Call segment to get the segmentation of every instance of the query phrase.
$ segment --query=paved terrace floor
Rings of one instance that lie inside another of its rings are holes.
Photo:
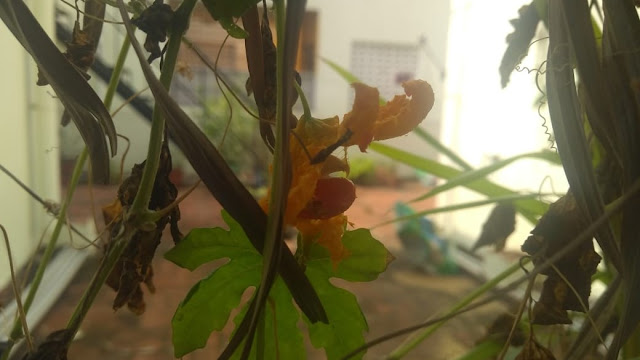
[[[70,350],[69,359],[134,360],[173,359],[170,322],[175,309],[192,285],[211,271],[211,267],[192,272],[179,268],[160,256],[172,246],[166,233],[153,264],[155,275],[154,280],[157,290],[155,294],[144,293],[148,309],[143,315],[137,316],[124,309],[114,312],[110,306],[115,293],[107,287],[102,289]],[[395,232],[395,225],[374,228],[373,233],[397,258],[376,281],[369,283],[349,283],[341,280],[334,283],[356,293],[371,330],[366,335],[366,339],[372,339],[391,331],[416,323],[446,309],[477,286],[477,282],[465,275],[449,276],[436,276],[420,272],[403,260],[401,246]],[[452,320],[433,336],[414,350],[406,359],[453,359],[465,353],[484,332],[487,325],[506,307],[502,304],[494,304]],[[368,227],[394,217],[393,206],[396,201],[409,199],[427,190],[418,183],[409,183],[396,188],[382,187],[358,187],[356,201],[347,214],[356,227]],[[64,327],[76,303],[90,280],[99,260],[97,256],[84,265],[66,292],[35,331],[35,339],[41,339],[50,332]],[[220,206],[201,184],[181,205],[182,218],[181,227],[184,233],[195,227],[213,227],[221,224]],[[94,188],[92,197],[86,187],[80,187],[70,210],[70,217],[75,221],[89,221],[91,216],[91,197],[98,208],[114,200],[116,187]],[[232,329],[229,325],[223,332],[211,335],[207,347],[183,357],[188,360],[213,359],[220,352]],[[367,352],[366,359],[380,359],[399,344],[402,339],[396,339],[377,346]],[[324,353],[308,345],[308,359],[324,359]],[[422,210],[434,204],[424,203],[415,207]]]

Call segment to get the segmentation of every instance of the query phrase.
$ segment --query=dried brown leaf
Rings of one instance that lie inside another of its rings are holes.
[[[529,339],[525,344],[522,350],[515,359],[518,360],[554,360],[556,359],[549,349],[546,348],[541,345],[534,339]]]
[[[127,304],[129,309],[136,314],[142,314],[145,310],[145,306],[141,284],[145,284],[150,292],[156,292],[153,283],[153,271],[151,263],[157,247],[160,242],[164,228],[170,223],[175,242],[179,241],[179,230],[177,233],[177,222],[180,216],[179,209],[177,205],[169,215],[161,218],[155,223],[156,227],[151,231],[138,230],[133,237],[119,260],[114,267],[107,280],[107,284],[118,292],[112,306],[116,310]],[[162,148],[160,162],[149,205],[150,210],[160,210],[172,204],[177,199],[177,188],[169,181],[169,174],[172,168],[170,152],[165,143]],[[118,190],[118,200],[102,209],[107,223],[116,216],[121,207],[126,209],[132,204],[138,190],[145,162],[134,165],[131,175],[124,181]],[[114,226],[114,230],[123,225],[120,220]],[[118,231],[112,231],[113,235]]]
[[[583,303],[588,309],[588,300],[591,289],[591,279],[601,258],[594,250],[592,241],[585,241],[574,251],[555,262],[554,266],[541,273],[549,276],[545,281],[540,300],[534,308],[534,323],[541,324],[570,323],[565,310],[584,311]],[[571,192],[569,192],[549,207],[547,212],[532,231],[532,235],[528,238],[522,246],[522,250],[530,254],[535,265],[539,265],[558,252],[588,225]],[[562,277],[568,281],[575,290],[571,289]],[[557,272],[561,272],[562,278]]]
[[[483,246],[494,245],[496,250],[497,251],[501,251],[505,246],[507,238],[512,234],[515,229],[516,217],[516,210],[512,203],[500,203],[493,208],[487,220],[483,225],[481,234],[472,249],[474,251]]]
[[[68,345],[71,339],[74,335],[70,330],[64,329],[55,331],[48,335],[43,343],[38,346],[37,350],[33,353],[25,355],[21,360],[67,360]]]

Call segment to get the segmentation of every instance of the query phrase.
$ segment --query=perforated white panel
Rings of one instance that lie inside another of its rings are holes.
[[[378,88],[382,97],[390,100],[394,95],[404,93],[400,83],[414,78],[417,70],[418,51],[415,45],[398,44],[362,41],[357,41],[352,44],[351,57],[351,72],[367,84]]]

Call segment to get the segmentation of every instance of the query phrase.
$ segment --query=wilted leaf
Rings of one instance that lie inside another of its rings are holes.
[[[205,7],[214,20],[218,21],[229,34],[231,36],[235,38],[246,38],[249,34],[235,24],[233,19],[241,16],[252,6],[259,2],[259,0],[202,0]]]
[[[67,360],[68,347],[74,334],[70,331],[66,329],[55,331],[48,335],[42,344],[40,344],[35,352],[24,356],[21,360]]]
[[[107,284],[118,292],[112,306],[116,310],[126,304],[131,311],[137,314],[145,312],[145,306],[141,284],[145,284],[151,293],[156,292],[153,283],[153,270],[151,264],[153,257],[162,237],[162,233],[166,225],[170,223],[171,231],[175,243],[179,241],[181,236],[177,226],[180,215],[177,205],[169,215],[161,218],[155,224],[156,228],[151,231],[138,230],[130,241],[122,256],[115,265],[107,280]],[[160,162],[149,205],[150,210],[160,210],[172,204],[177,196],[177,189],[169,180],[169,176],[172,166],[168,146],[163,144]],[[125,210],[132,204],[138,190],[144,167],[144,163],[134,165],[130,176],[124,180],[118,191],[118,204],[113,204],[104,208],[103,212],[111,218],[121,205]],[[122,225],[122,218],[112,226],[112,235],[117,234],[118,230]],[[105,218],[106,223],[110,222],[110,218]]]
[[[548,324],[569,322],[565,310],[585,312],[581,302],[588,308],[588,300],[591,289],[591,278],[594,273],[601,258],[594,250],[592,241],[585,241],[574,251],[568,254],[554,263],[556,269],[563,275],[576,291],[581,300],[576,295],[563,280],[552,266],[541,273],[547,275],[540,300],[534,308],[534,323],[543,323]],[[587,227],[584,215],[578,207],[572,193],[568,193],[550,206],[549,210],[540,220],[537,226],[531,231],[532,235],[528,238],[522,246],[522,250],[531,255],[535,266],[539,265],[558,252]]]
[[[164,50],[161,50],[159,43],[164,43],[167,39],[167,33],[174,17],[174,13],[172,9],[168,4],[163,4],[164,0],[155,0],[153,4],[144,10],[138,17],[131,20],[134,25],[147,34],[144,45],[145,48],[150,54],[147,60],[150,64],[156,59],[162,57]]]
[[[483,246],[494,245],[496,250],[497,251],[501,251],[505,246],[507,238],[512,234],[515,229],[516,217],[516,210],[512,203],[508,202],[497,204],[492,210],[487,220],[483,225],[481,234],[480,236],[471,250],[474,251]]]
[[[526,55],[531,42],[540,19],[535,5],[533,3],[523,6],[519,10],[519,18],[510,21],[514,28],[514,32],[508,35],[506,39],[508,45],[503,56],[499,69],[501,77],[501,84],[503,88],[507,86],[510,75],[515,68]]]
[[[556,276],[553,276],[546,279],[543,285],[543,289],[538,302],[536,302],[533,308],[531,323],[541,325],[570,324],[572,323],[567,311],[563,305],[571,291],[565,282]]]
[[[554,360],[556,359],[549,349],[546,348],[541,345],[534,339],[530,338],[525,344],[522,350],[515,359],[518,360]]]
[[[516,319],[514,315],[510,313],[501,313],[487,328],[486,335],[475,343],[478,344],[488,340],[492,340],[501,344],[503,344],[507,341],[512,330],[513,324]],[[510,346],[522,346],[525,342],[525,335],[522,327],[518,324],[511,339]]]

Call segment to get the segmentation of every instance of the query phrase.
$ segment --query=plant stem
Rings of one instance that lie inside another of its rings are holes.
[[[18,288],[13,261],[13,257],[11,252],[11,248],[8,235],[5,228],[0,223],[0,229],[3,235],[7,251],[7,255],[9,264],[11,279],[12,286],[17,307],[18,311],[18,317],[21,323],[25,336],[29,351],[33,353],[34,348],[28,325],[24,308],[21,299],[20,291]]]
[[[28,313],[29,309],[32,304],[45,272],[47,266],[53,254],[62,228],[65,223],[67,211],[85,164],[88,154],[86,146],[76,161],[64,201],[62,202],[57,221],[48,244],[40,262],[28,293],[23,305],[25,314]],[[10,336],[9,346],[4,353],[2,359],[8,359],[8,356],[15,342],[22,335],[22,329],[20,321],[16,320]]]
[[[517,262],[492,279],[476,289],[470,294],[461,300],[448,311],[447,314],[454,313],[463,308],[479,297],[495,287],[503,280],[520,270],[522,266],[529,262],[528,258],[526,258],[521,262]],[[388,355],[386,359],[399,359],[403,357],[447,322],[445,320],[414,333],[414,334],[407,338],[404,342]]]
[[[124,65],[131,43],[129,38],[126,36],[122,43],[116,63],[115,63],[105,95],[104,100],[104,104],[108,111],[110,110],[112,105],[113,99],[117,90],[117,87]]]
[[[124,251],[127,247],[128,243],[136,232],[135,228],[125,228],[124,231],[111,241],[111,245],[105,257],[99,266],[87,289],[78,303],[66,326],[74,335],[69,335],[69,339],[73,339],[97,295],[99,291]]]
[[[99,291],[132,238],[139,229],[136,223],[129,223],[123,218],[124,230],[111,240],[111,247],[97,270],[95,275],[69,320],[67,328],[75,334],[95,299]],[[157,106],[154,110],[152,127],[148,152],[148,156],[156,156],[155,161],[149,161],[150,157],[148,157],[139,189],[130,212],[134,211],[133,207],[138,200],[138,206],[144,206],[143,210],[136,214],[142,214],[143,221],[155,221],[150,218],[146,218],[145,215],[158,215],[154,212],[149,212],[148,205],[155,180],[163,138],[164,128],[164,118],[160,115],[160,111]],[[186,0],[175,13],[185,16],[186,22],[175,25],[167,46],[168,48],[160,80],[168,90],[173,75],[181,38],[187,26],[188,19],[195,4],[195,0]],[[130,46],[130,41],[128,37],[124,40],[120,54],[109,85],[109,90],[105,99],[105,105],[112,100],[109,96],[115,91],[126,56]],[[145,174],[152,177],[149,184],[145,183]]]
[[[68,323],[67,328],[72,330],[75,333],[100,289],[114,265],[115,261],[110,264],[107,264],[113,256],[117,260],[126,246],[119,247],[122,242],[120,238],[113,239],[113,245],[102,262],[84,294],[75,309]],[[126,36],[121,46],[120,51],[113,70],[104,99],[105,107],[110,110],[113,100],[130,46],[130,40]],[[73,339],[74,335],[69,338]]]
[[[156,222],[157,216],[151,212],[148,208],[154,184],[158,169],[164,135],[165,125],[165,120],[159,108],[158,104],[156,104],[153,111],[151,128],[146,162],[136,196],[126,217],[131,220],[137,225]],[[175,16],[176,21],[173,26],[167,45],[163,66],[159,80],[165,89],[169,90],[173,76],[182,37],[188,27],[189,17],[195,5],[196,0],[185,0],[176,11]]]

